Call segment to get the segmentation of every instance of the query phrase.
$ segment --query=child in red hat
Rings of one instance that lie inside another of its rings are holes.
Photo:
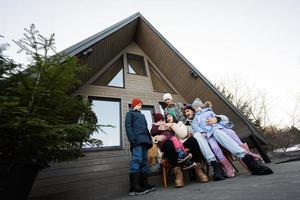
[[[147,154],[148,150],[152,147],[152,143],[150,134],[148,129],[147,124],[145,117],[141,112],[142,106],[143,105],[142,100],[138,98],[134,98],[131,103],[132,107],[126,115],[125,121],[125,125],[127,137],[130,143],[131,156],[130,167],[130,174],[129,172],[130,180],[130,184],[129,195],[131,196],[135,195],[139,195],[147,193],[156,189],[157,188],[153,185],[148,184],[147,175],[149,173],[148,164],[148,158]]]

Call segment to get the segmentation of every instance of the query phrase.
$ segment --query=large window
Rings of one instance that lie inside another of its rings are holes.
[[[103,143],[102,148],[109,147],[120,147],[121,145],[121,103],[119,99],[94,98],[89,98],[92,103],[92,109],[95,113],[97,117],[98,123],[102,126],[100,130],[98,132],[94,132],[92,136],[92,138],[100,139]],[[93,146],[89,146],[86,144],[84,144],[84,148],[96,148]]]
[[[128,73],[131,74],[141,75],[145,76],[147,75],[145,66],[144,57],[142,56],[137,55],[133,54],[127,53],[127,61]]]
[[[114,62],[108,69],[95,80],[92,84],[102,86],[107,86],[120,87],[124,87],[124,79],[123,60],[123,56],[122,56]]]

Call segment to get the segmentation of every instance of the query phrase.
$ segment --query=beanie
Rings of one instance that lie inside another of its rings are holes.
[[[139,98],[133,98],[132,101],[131,106],[132,104],[132,108],[133,108],[140,103],[142,103],[143,104],[141,99]]]
[[[173,117],[173,121],[176,122],[177,120],[176,115],[174,111],[171,110],[169,111],[165,114],[165,119],[167,122],[167,115],[171,115]]]
[[[199,99],[201,98],[197,98],[193,101],[192,106],[194,109],[199,107],[203,107],[203,104],[201,100]]]
[[[155,123],[161,120],[164,120],[164,116],[160,113],[155,113],[154,116],[154,121]]]
[[[174,100],[173,99],[170,93],[165,93],[163,96],[163,100],[166,101],[168,99]]]
[[[187,104],[184,108],[183,111],[184,109],[184,111],[188,109],[194,111],[195,111],[191,104]]]

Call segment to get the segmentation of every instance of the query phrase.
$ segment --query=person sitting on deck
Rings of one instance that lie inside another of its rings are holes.
[[[154,122],[156,123],[153,123],[151,131],[151,135],[153,136],[154,143],[158,143],[158,145],[161,151],[163,151],[163,147],[166,140],[171,140],[176,151],[178,156],[178,164],[182,163],[183,164],[183,168],[184,170],[192,168],[196,166],[196,163],[189,160],[192,158],[192,154],[187,152],[186,148],[182,145],[184,144],[176,137],[174,131],[171,129],[176,125],[172,123],[166,123],[164,120],[164,116],[160,113],[155,113],[154,118]],[[163,141],[159,141],[155,140],[155,135],[162,135],[166,137]],[[172,117],[175,118],[175,116]]]
[[[205,137],[208,141],[213,151],[216,145],[220,144],[229,151],[235,156],[242,160],[247,166],[253,175],[263,175],[272,174],[273,172],[269,167],[259,164],[251,154],[243,148],[225,132],[227,127],[223,124],[218,123],[212,124],[207,124],[208,119],[214,118],[216,115],[209,106],[205,106],[199,98],[196,98],[192,104],[192,106],[196,113],[192,123],[194,134],[199,133]]]
[[[213,179],[216,181],[224,180],[224,172],[222,168],[220,163],[218,162],[207,141],[202,135],[193,134],[188,128],[187,131],[188,133],[186,138],[182,139],[181,139],[185,147],[190,149],[190,151],[192,154],[194,159],[196,155],[200,155],[197,158],[198,165],[195,169],[195,173],[197,177],[198,170],[196,169],[201,168],[200,162],[203,154],[205,159],[213,168]],[[185,123],[188,120],[183,112],[183,104],[179,102],[174,103],[173,97],[172,97],[170,93],[166,93],[162,96],[166,106],[164,111],[166,112],[164,113],[170,112],[174,112],[176,115],[176,119]],[[172,149],[170,145],[166,144],[164,148],[165,150],[165,154],[172,158],[173,153]],[[213,120],[215,119],[211,119],[209,120]],[[219,119],[219,121],[221,120],[223,119]]]

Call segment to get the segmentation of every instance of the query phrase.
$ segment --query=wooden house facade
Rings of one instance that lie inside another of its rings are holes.
[[[151,113],[161,111],[162,96],[166,92],[171,93],[174,99],[183,103],[192,102],[194,98],[199,97],[204,101],[208,99],[212,102],[216,113],[227,115],[235,125],[235,130],[241,138],[259,151],[266,162],[270,161],[259,145],[265,144],[266,140],[260,132],[232,105],[225,99],[207,79],[164,38],[139,12],[120,22],[78,43],[64,51],[68,55],[77,56],[82,64],[86,64],[90,70],[85,74],[80,75],[84,83],[75,93],[84,97],[93,103],[93,108],[101,124],[110,124],[114,127],[103,127],[104,132],[95,133],[94,137],[103,140],[103,148],[85,146],[83,150],[86,156],[75,161],[60,163],[53,163],[50,168],[42,171],[38,176],[30,195],[30,199],[73,199],[111,199],[115,197],[127,195],[129,183],[128,173],[130,156],[129,145],[125,132],[124,119],[133,97],[142,98],[145,106],[143,111],[150,125],[151,121]]]

